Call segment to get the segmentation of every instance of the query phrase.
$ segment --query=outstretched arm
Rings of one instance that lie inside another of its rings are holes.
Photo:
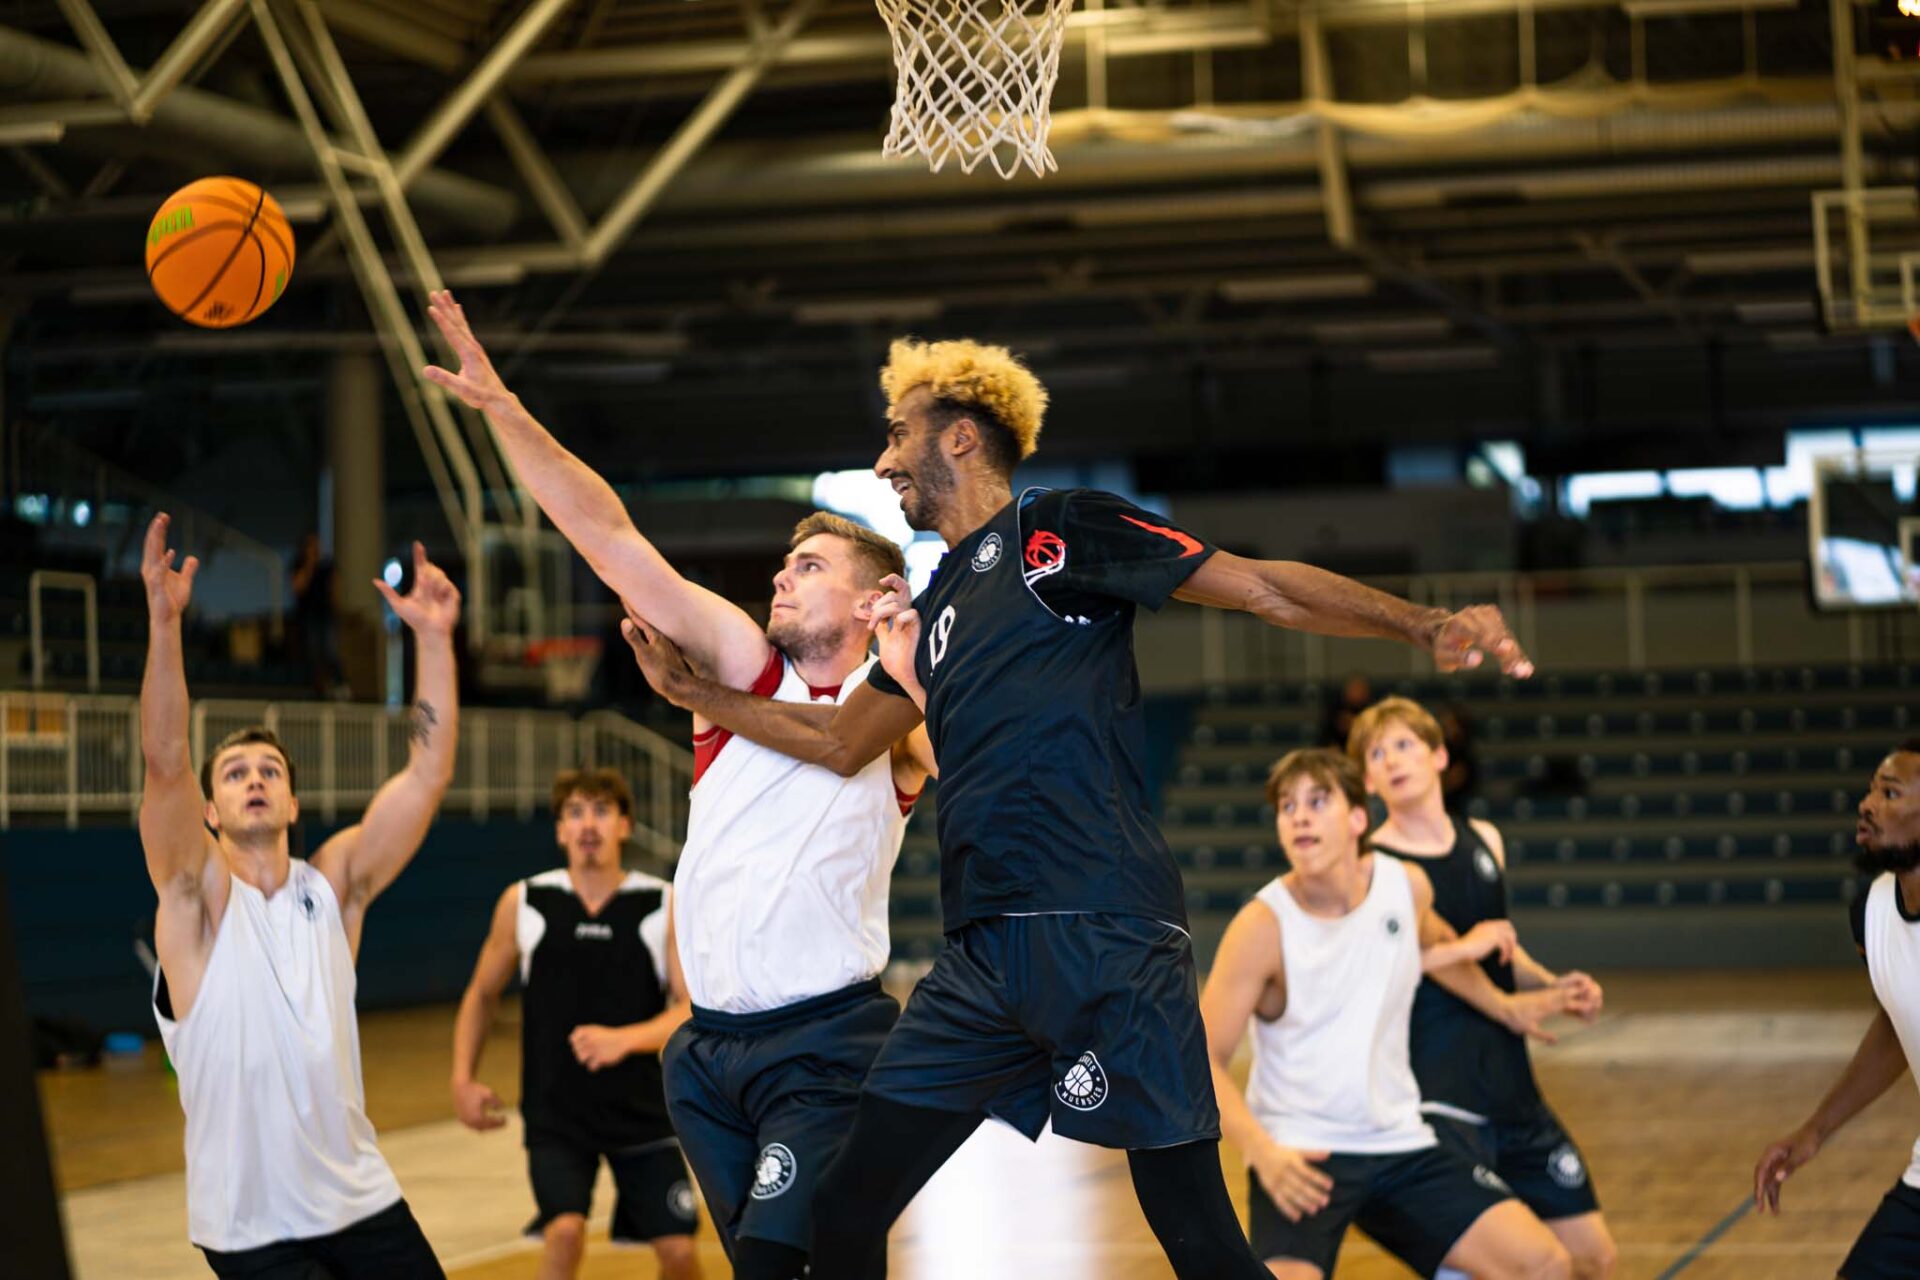
[[[745,688],[767,663],[768,643],[761,628],[736,605],[681,576],[635,527],[618,496],[606,481],[556,440],[504,384],[450,292],[433,293],[428,312],[461,362],[459,373],[428,365],[422,375],[486,416],[516,475],[555,525],[617,596],[633,604],[722,684]]]
[[[863,683],[838,707],[782,702],[755,696],[694,674],[670,640],[654,631],[630,609],[621,629],[650,685],[666,700],[733,733],[798,760],[826,767],[843,776],[852,776],[910,732],[921,720],[921,712],[909,699],[892,696]]]
[[[356,948],[365,908],[391,882],[414,856],[452,778],[456,759],[458,719],[456,667],[452,636],[459,617],[460,593],[416,541],[413,550],[413,587],[405,598],[382,582],[375,583],[391,608],[414,633],[416,656],[416,695],[410,713],[408,764],[379,789],[359,824],[337,833],[314,855],[313,864],[327,876],[342,907],[344,924]]]
[[[1825,1141],[1902,1077],[1909,1067],[1889,1014],[1880,1008],[1851,1061],[1809,1118],[1796,1131],[1765,1149],[1755,1168],[1755,1203],[1764,1212],[1778,1213],[1780,1192],[1786,1180],[1818,1153]]]
[[[473,974],[459,1006],[453,1040],[453,1061],[450,1085],[457,1118],[469,1128],[482,1132],[504,1126],[505,1104],[493,1089],[476,1079],[488,1034],[494,1022],[501,998],[519,960],[515,923],[521,888],[517,885],[509,887],[497,902],[492,921]]]
[[[1527,677],[1534,670],[1494,606],[1476,606],[1456,612],[1414,604],[1333,573],[1299,562],[1254,560],[1216,551],[1173,593],[1177,600],[1251,613],[1274,626],[1334,636],[1396,639],[1432,653],[1442,670],[1476,667],[1490,657],[1509,675]]]
[[[149,874],[161,901],[155,931],[164,967],[175,942],[185,944],[202,935],[224,904],[225,875],[209,876],[210,863],[221,859],[205,824],[205,801],[190,758],[189,697],[185,680],[181,618],[189,602],[198,560],[189,556],[177,572],[172,566],[174,552],[165,546],[170,517],[162,512],[151,522],[144,541],[141,570],[149,611],[149,644],[140,700],[141,740],[145,769],[139,828]]]

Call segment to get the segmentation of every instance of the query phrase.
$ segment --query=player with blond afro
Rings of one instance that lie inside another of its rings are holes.
[[[1446,669],[1494,660],[1515,676],[1532,669],[1494,608],[1453,612],[1414,605],[1301,563],[1250,560],[1218,550],[1171,520],[1106,492],[1014,490],[1015,465],[1035,451],[1048,399],[1039,379],[1006,349],[970,342],[895,342],[880,380],[890,405],[876,473],[891,483],[913,528],[938,531],[950,549],[918,599],[895,577],[873,615],[883,668],[836,709],[765,702],[695,675],[641,618],[626,633],[651,683],[670,700],[751,741],[845,774],[858,770],[924,718],[942,771],[938,811],[945,948],[916,989],[869,1073],[848,1139],[815,1192],[813,1275],[833,1280],[884,1275],[886,1233],[912,1196],[987,1116],[999,1118],[1034,1137],[1048,1121],[1064,1136],[1126,1151],[1140,1207],[1181,1280],[1265,1277],[1234,1218],[1217,1151],[1220,1132],[1179,869],[1151,817],[1142,708],[1132,640],[1134,612],[1175,599],[1251,613],[1271,624],[1326,634],[1394,638],[1431,651]]]

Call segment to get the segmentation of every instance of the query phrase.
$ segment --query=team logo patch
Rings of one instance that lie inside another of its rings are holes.
[[[1476,872],[1484,881],[1495,882],[1500,878],[1500,870],[1498,864],[1489,850],[1482,846],[1476,846],[1473,860]]]
[[[1504,1195],[1512,1195],[1511,1188],[1498,1174],[1484,1165],[1476,1164],[1473,1169],[1472,1176],[1475,1182],[1483,1188]]]
[[[1027,566],[1024,579],[1030,583],[1064,570],[1067,551],[1066,545],[1061,537],[1054,533],[1037,529],[1027,541],[1024,552],[1024,559]]]
[[[975,572],[983,573],[994,567],[1001,558],[1003,550],[1003,542],[997,531],[988,534],[976,550],[972,558],[972,567]]]
[[[1391,936],[1397,936],[1401,927],[1400,921],[1398,917],[1394,915],[1390,915],[1386,917],[1385,924],[1386,932]]]
[[[686,1178],[673,1182],[667,1193],[667,1203],[669,1211],[673,1216],[683,1221],[692,1222],[697,1218],[696,1202],[693,1190]]]
[[[1587,1172],[1580,1154],[1571,1142],[1562,1142],[1547,1159],[1547,1171],[1555,1183],[1565,1189],[1576,1189],[1587,1182]]]
[[[303,892],[299,900],[302,909],[309,921],[315,920],[317,911],[317,904],[315,900],[310,894]]]
[[[1056,1086],[1055,1093],[1061,1102],[1071,1108],[1083,1112],[1095,1110],[1107,1099],[1109,1092],[1108,1080],[1094,1053],[1089,1051],[1082,1054]]]
[[[768,1200],[778,1197],[791,1187],[797,1170],[797,1162],[791,1151],[781,1143],[771,1143],[762,1149],[757,1162],[755,1181],[751,1189],[751,1197],[756,1200]]]

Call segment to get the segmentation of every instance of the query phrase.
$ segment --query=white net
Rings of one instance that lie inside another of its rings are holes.
[[[986,159],[1003,178],[1011,178],[1023,165],[1039,176],[1058,167],[1048,147],[1050,105],[1072,0],[875,0],[891,34],[897,82],[890,127],[882,152],[888,156],[923,155],[936,173],[952,158],[968,173]]]

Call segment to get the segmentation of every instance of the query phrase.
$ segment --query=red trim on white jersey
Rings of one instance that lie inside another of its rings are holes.
[[[717,757],[720,751],[733,736],[732,732],[717,726],[712,726],[704,733],[693,735],[694,759],[693,783],[696,787],[707,769]],[[777,692],[784,677],[785,658],[781,651],[771,646],[766,666],[746,691],[755,697],[770,698]]]
[[[895,790],[896,798],[903,816],[910,815],[924,790],[924,783],[921,790],[910,793],[903,790],[895,783]]]

